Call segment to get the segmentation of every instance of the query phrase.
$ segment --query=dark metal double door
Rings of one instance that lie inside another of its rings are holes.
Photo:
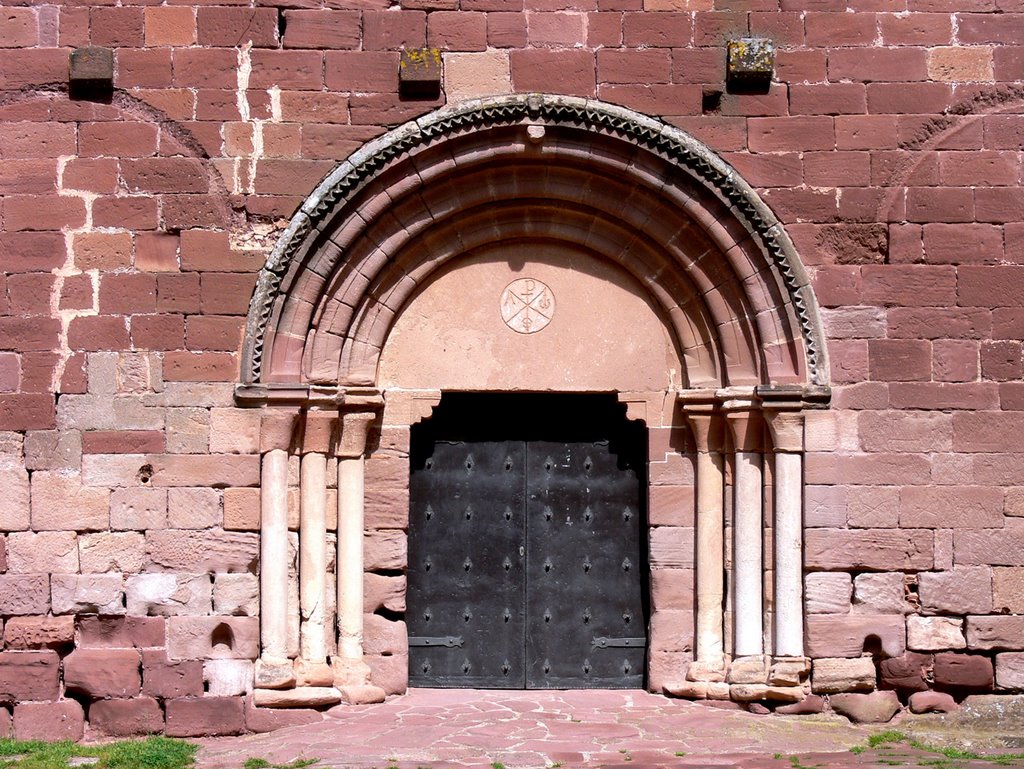
[[[642,458],[613,452],[608,441],[435,441],[427,454],[413,464],[410,483],[410,546],[407,620],[410,638],[410,684],[422,686],[493,688],[638,688],[643,685],[646,639],[642,578],[640,489]]]

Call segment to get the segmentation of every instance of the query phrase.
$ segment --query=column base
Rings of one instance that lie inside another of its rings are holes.
[[[295,660],[294,666],[296,686],[301,687],[329,687],[334,685],[335,676],[332,667],[325,661],[317,662],[301,659]]]
[[[726,675],[726,664],[724,659],[711,661],[701,660],[690,663],[686,677],[688,681],[709,682],[724,682]]]
[[[334,686],[340,688],[368,685],[371,671],[368,665],[360,658],[336,658],[331,661]]]
[[[733,659],[728,670],[727,681],[731,684],[754,685],[763,685],[768,682],[769,672],[769,658],[764,655],[750,655]]]
[[[386,695],[383,688],[367,684],[340,687],[342,702],[352,705],[369,704],[374,704],[384,702]]]
[[[263,657],[255,661],[255,688],[260,689],[288,689],[295,686],[296,680],[294,666],[290,659]]]
[[[769,684],[781,686],[798,686],[807,679],[811,669],[810,659],[805,657],[775,657],[769,673]]]
[[[342,693],[334,687],[306,687],[284,690],[276,689],[265,689],[257,688],[254,692],[254,703],[257,707],[280,708],[304,708],[328,706],[337,704],[342,701]]]

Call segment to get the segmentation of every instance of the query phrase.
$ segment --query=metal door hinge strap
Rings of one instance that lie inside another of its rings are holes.
[[[592,640],[592,647],[597,648],[628,647],[642,647],[646,645],[646,637],[625,637],[621,638],[595,637]]]
[[[446,647],[450,648],[463,646],[463,638],[459,636],[433,637],[424,637],[410,636],[408,640],[409,646],[417,646]]]

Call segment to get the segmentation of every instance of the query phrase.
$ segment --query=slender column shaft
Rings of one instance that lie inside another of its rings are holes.
[[[776,451],[775,455],[774,478],[774,491],[775,523],[774,532],[775,554],[774,562],[775,584],[774,653],[778,656],[803,656],[802,555],[802,457],[800,453]]]
[[[734,549],[733,554],[734,576],[734,656],[759,655],[763,653],[763,571],[762,458],[760,453],[749,451],[737,451],[735,457],[734,494]]]
[[[364,457],[340,457],[338,463],[338,540],[337,563],[337,595],[340,657],[348,659],[360,659],[362,655],[363,611],[363,539],[364,517]]]
[[[288,617],[287,612],[288,564],[288,510],[287,503],[288,453],[283,449],[271,449],[263,455],[261,473],[261,550],[260,573],[261,603],[261,633],[264,658],[287,660]]]
[[[721,665],[724,650],[723,638],[724,548],[723,500],[724,478],[722,455],[718,452],[701,451],[697,453],[696,526],[696,570],[697,600],[696,645],[698,661],[716,665]]]
[[[325,663],[327,653],[325,629],[326,569],[326,456],[318,451],[302,455],[300,470],[301,497],[300,504],[300,598],[302,622],[300,633],[301,657],[310,662]]]

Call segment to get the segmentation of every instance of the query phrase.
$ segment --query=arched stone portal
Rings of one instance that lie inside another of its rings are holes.
[[[369,143],[330,174],[297,213],[262,271],[249,315],[238,403],[265,408],[261,580],[262,657],[257,669],[257,703],[298,704],[380,696],[368,681],[395,692],[403,689],[401,642],[378,661],[365,656],[366,647],[382,648],[363,621],[365,502],[387,491],[391,531],[405,530],[407,472],[367,476],[367,457],[402,456],[411,424],[428,417],[444,391],[612,392],[648,427],[651,584],[648,685],[699,696],[796,697],[804,668],[801,607],[802,411],[828,399],[828,362],[814,298],[793,247],[771,212],[727,164],[682,131],[619,107],[574,98],[531,95],[479,101],[433,113]],[[288,609],[288,454],[300,455],[299,618]],[[329,613],[326,532],[327,473],[337,457],[337,639]],[[288,628],[300,623],[299,647],[290,649]]]

